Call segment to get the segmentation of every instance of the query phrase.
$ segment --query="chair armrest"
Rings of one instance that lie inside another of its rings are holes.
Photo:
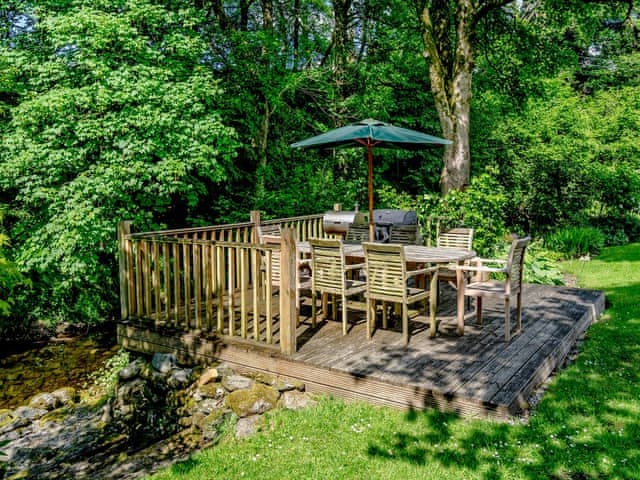
[[[499,273],[508,273],[508,270],[505,268],[498,268],[481,266],[461,265],[463,266],[457,265],[456,270],[475,272]]]
[[[492,259],[477,257],[475,257],[467,261],[470,263],[483,264],[495,264],[502,265],[507,263],[507,259]]]
[[[366,267],[366,263],[361,263],[357,264],[353,264],[345,265],[344,268],[345,271],[362,269]]]
[[[433,273],[438,274],[436,273],[440,270],[437,266],[434,266],[430,267],[413,270],[410,270],[406,272],[406,274],[407,278],[423,274]]]

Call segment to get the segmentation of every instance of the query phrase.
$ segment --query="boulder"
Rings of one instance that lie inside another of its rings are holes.
[[[56,409],[57,407],[61,405],[59,399],[54,396],[50,393],[40,393],[31,398],[28,405],[29,407],[37,409],[42,409],[48,411]]]
[[[261,420],[261,416],[257,415],[253,415],[248,417],[240,418],[238,421],[235,434],[236,438],[241,439],[246,438],[253,435],[257,432],[259,424]]]
[[[283,393],[278,403],[278,406],[284,408],[294,410],[305,408],[316,405],[317,401],[311,398],[308,394],[295,390],[291,391],[287,391]]]
[[[224,388],[229,392],[233,392],[237,390],[249,389],[255,384],[254,380],[245,376],[232,374],[233,375],[225,375],[222,379],[221,383]]]
[[[170,388],[174,389],[178,389],[185,388],[190,384],[191,380],[191,369],[175,368],[171,372],[167,380],[167,384]]]
[[[161,373],[165,374],[169,372],[173,368],[174,368],[177,362],[174,354],[166,353],[155,353],[152,358],[152,365],[154,369]]]
[[[203,386],[211,382],[217,382],[223,377],[220,373],[217,368],[207,368],[200,376],[197,382],[197,386]]]
[[[141,358],[132,362],[128,365],[118,372],[118,377],[120,381],[125,381],[130,380],[134,378],[140,374],[145,364],[145,363]]]
[[[69,405],[73,404],[76,400],[78,395],[76,389],[72,387],[64,387],[51,392],[51,393],[58,401],[60,405]]]
[[[196,401],[200,401],[206,398],[220,399],[226,394],[226,390],[221,383],[208,383],[204,385],[197,388],[194,392],[193,396]]]
[[[262,384],[257,383],[245,390],[237,390],[230,393],[226,398],[226,405],[233,410],[236,415],[241,418],[253,415],[261,414],[272,409],[276,406],[278,398],[278,392],[272,388]]]

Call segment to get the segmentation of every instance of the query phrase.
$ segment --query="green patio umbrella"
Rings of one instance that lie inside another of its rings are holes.
[[[373,147],[406,149],[407,150],[419,150],[428,148],[433,145],[444,145],[451,144],[451,141],[416,131],[399,127],[373,119],[367,119],[291,144],[292,148],[327,148],[366,147],[368,163],[368,197],[369,219],[369,239],[374,240],[373,197]]]

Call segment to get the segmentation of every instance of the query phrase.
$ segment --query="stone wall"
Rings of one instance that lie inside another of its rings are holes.
[[[118,384],[113,395],[101,403],[89,405],[78,402],[77,392],[72,387],[34,396],[28,404],[12,410],[0,410],[0,443],[8,442],[1,450],[6,455],[0,458],[0,477],[7,479],[42,479],[65,478],[118,479],[139,478],[187,457],[194,450],[213,444],[224,429],[233,428],[237,437],[252,435],[259,427],[264,413],[275,408],[302,408],[313,404],[314,400],[304,392],[304,386],[264,374],[241,375],[226,365],[190,368],[178,365],[173,354],[155,354],[151,360],[137,359],[119,372]]]

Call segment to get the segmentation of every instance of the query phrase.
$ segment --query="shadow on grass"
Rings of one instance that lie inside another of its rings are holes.
[[[368,454],[373,457],[427,466],[437,464],[453,471],[460,469],[472,471],[477,478],[488,479],[514,478],[537,479],[545,478],[565,480],[612,478],[621,479],[640,478],[640,452],[638,441],[640,437],[640,375],[636,367],[640,361],[640,326],[627,333],[625,342],[611,325],[604,325],[596,334],[598,342],[587,342],[585,350],[576,363],[556,379],[528,423],[514,424],[464,420],[456,414],[431,410],[407,412],[407,427],[402,431],[389,433],[368,446]]]

